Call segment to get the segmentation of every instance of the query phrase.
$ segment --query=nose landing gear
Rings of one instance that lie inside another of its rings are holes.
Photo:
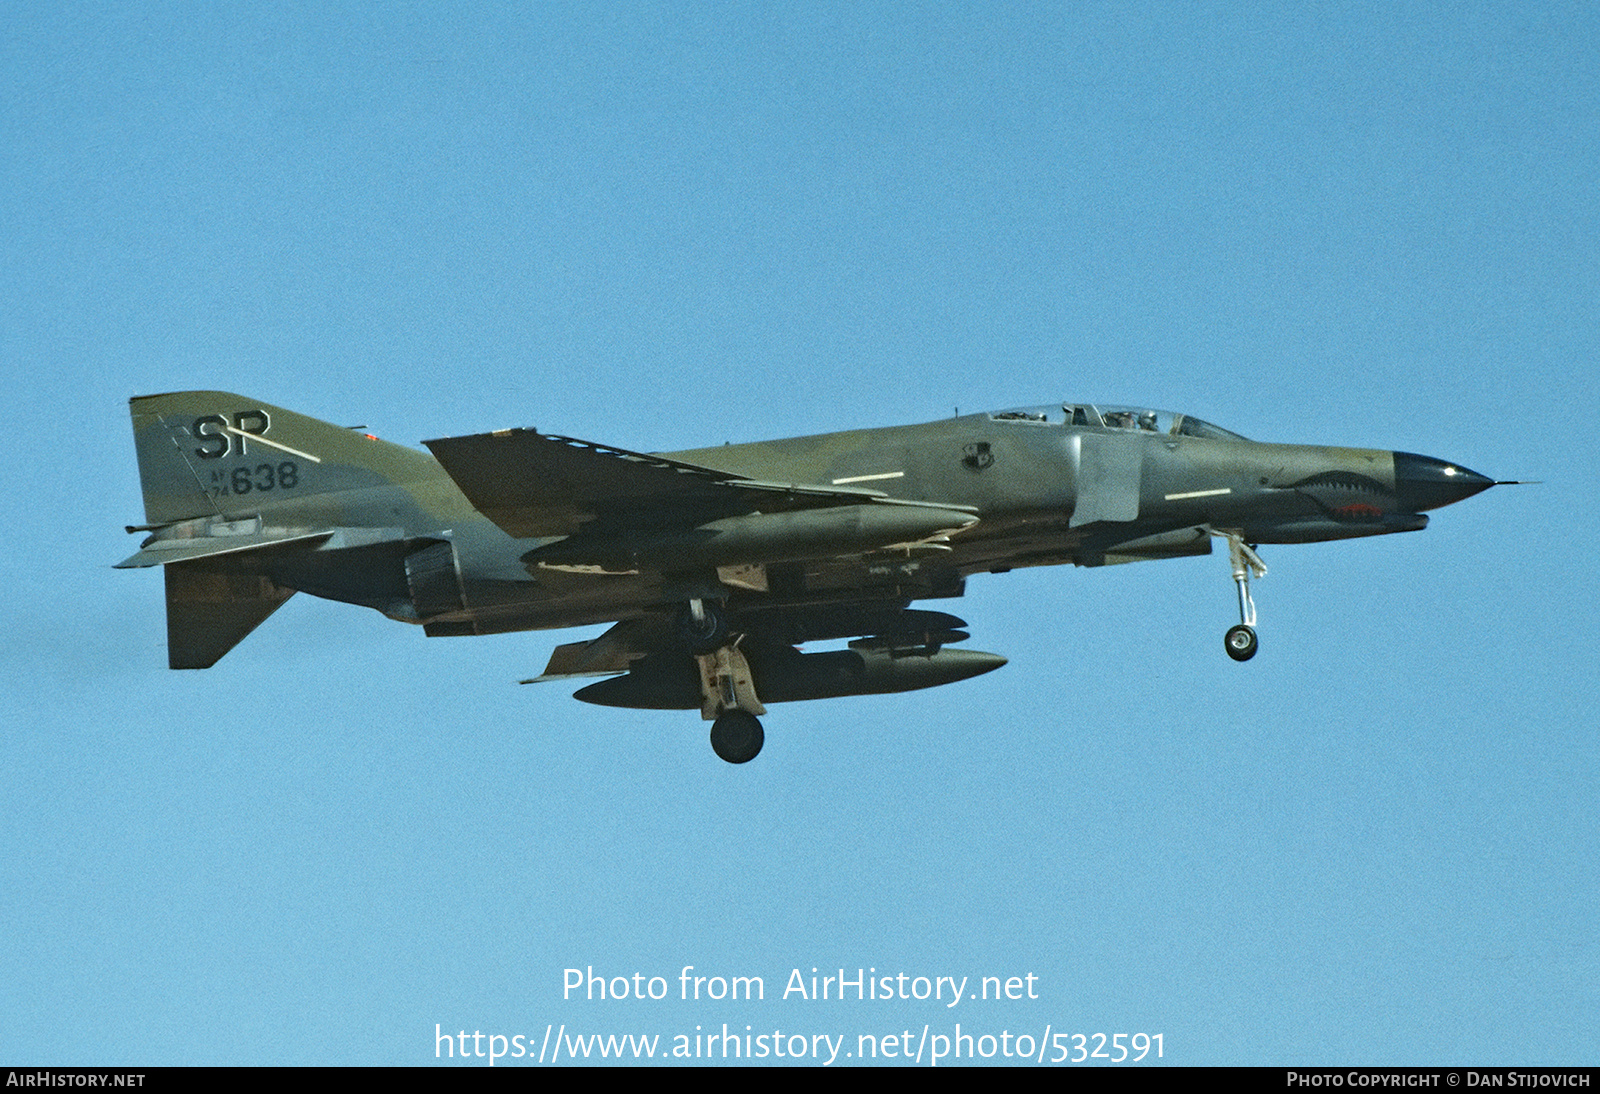
[[[1245,624],[1239,624],[1229,629],[1225,636],[1225,650],[1231,658],[1240,662],[1248,660],[1256,654],[1259,646],[1259,640],[1252,626]]]
[[[1239,533],[1213,530],[1210,534],[1227,539],[1233,578],[1237,588],[1241,622],[1228,630],[1225,636],[1225,648],[1229,657],[1240,662],[1253,658],[1258,651],[1259,641],[1254,628],[1256,623],[1256,610],[1250,591],[1249,582],[1252,571],[1258,579],[1267,575],[1267,568],[1253,548],[1245,543]]]

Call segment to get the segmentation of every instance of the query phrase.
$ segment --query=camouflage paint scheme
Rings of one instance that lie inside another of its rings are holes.
[[[933,423],[649,455],[520,428],[427,442],[431,455],[228,392],[182,392],[130,400],[145,506],[144,543],[121,567],[164,567],[171,668],[207,668],[297,591],[372,608],[442,637],[615,623],[600,639],[558,647],[540,680],[611,676],[576,693],[588,702],[650,708],[702,710],[719,756],[742,763],[761,750],[764,702],[898,691],[949,683],[1000,667],[1002,656],[950,647],[968,637],[954,615],[909,607],[914,600],[960,597],[971,574],[1064,563],[1087,566],[1211,553],[1213,538],[1227,543],[1242,616],[1225,640],[1229,656],[1246,661],[1257,649],[1248,577],[1266,573],[1253,547],[1420,530],[1432,509],[1484,491],[1494,481],[1439,459],[1383,450],[1257,443],[1188,416],[1138,408],[1072,404],[961,416]],[[849,649],[803,655],[799,644],[850,638]]]

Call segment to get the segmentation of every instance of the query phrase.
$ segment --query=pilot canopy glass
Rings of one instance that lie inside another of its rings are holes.
[[[1042,424],[1065,425],[1130,432],[1139,432],[1203,438],[1246,440],[1241,436],[1193,416],[1148,408],[1068,403],[1057,406],[1041,406],[1011,409],[990,413],[990,419],[998,421],[1034,422]]]

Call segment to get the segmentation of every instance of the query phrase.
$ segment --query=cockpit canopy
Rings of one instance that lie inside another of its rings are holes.
[[[1120,406],[1098,406],[1087,404],[1064,404],[1060,406],[1044,406],[1013,409],[990,413],[991,419],[999,421],[1028,421],[1046,424],[1081,426],[1123,431],[1135,431],[1203,438],[1245,440],[1242,436],[1192,416],[1154,409]]]

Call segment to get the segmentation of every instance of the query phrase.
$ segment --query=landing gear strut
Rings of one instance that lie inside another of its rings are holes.
[[[1241,622],[1228,630],[1225,636],[1225,648],[1229,657],[1240,662],[1254,658],[1260,644],[1254,628],[1256,623],[1256,610],[1250,591],[1249,582],[1252,571],[1257,578],[1266,576],[1267,568],[1253,548],[1246,544],[1239,533],[1213,530],[1212,534],[1227,539],[1233,578],[1237,587]]]
[[[674,622],[675,629],[679,637],[695,656],[713,653],[728,641],[729,628],[726,616],[718,602],[695,598],[690,600],[678,614]]]
[[[756,693],[749,664],[738,645],[738,638],[727,642],[725,623],[723,643],[710,651],[697,653],[696,659],[700,672],[702,699],[702,717],[713,722],[710,738],[714,751],[724,761],[735,764],[747,763],[758,755],[764,745],[764,731],[757,716],[766,712]]]

